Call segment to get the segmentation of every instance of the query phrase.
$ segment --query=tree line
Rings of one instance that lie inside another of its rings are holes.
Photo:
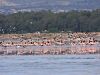
[[[96,9],[98,10],[88,11],[75,11],[63,12],[56,13],[49,11],[44,11],[34,12],[36,11],[28,12],[20,12],[6,15],[4,14],[0,14],[0,32],[1,34],[12,33],[31,33],[39,31],[40,32],[46,31],[51,32],[59,32],[63,31],[66,32],[70,31],[75,32],[100,32],[100,9]]]

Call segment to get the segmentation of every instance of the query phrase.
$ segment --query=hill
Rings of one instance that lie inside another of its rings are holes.
[[[100,8],[100,0],[0,0],[0,12],[3,13],[15,13],[19,11],[28,11],[35,10],[33,11],[46,10],[51,10],[55,12],[59,12],[73,10],[89,10],[96,9]]]

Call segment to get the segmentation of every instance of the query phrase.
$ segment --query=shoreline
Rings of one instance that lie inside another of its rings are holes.
[[[100,32],[83,33],[78,32],[76,33],[41,33],[37,32],[39,33],[35,33],[21,34],[1,34],[0,37],[0,55],[58,55],[75,54],[100,54]]]
[[[48,56],[88,56],[95,55],[93,56],[97,55],[100,56],[100,54],[71,54],[59,55],[54,55],[46,54],[48,55],[45,54],[43,55],[0,55],[1,57],[5,56],[3,57],[8,56],[19,56],[17,57],[22,56],[45,56],[43,57]]]

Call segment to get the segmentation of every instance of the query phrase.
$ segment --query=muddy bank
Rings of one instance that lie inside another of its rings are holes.
[[[45,55],[43,54],[57,55],[72,54],[93,54],[100,53],[100,47],[98,46],[94,46],[96,45],[92,46],[88,45],[89,46],[82,46],[78,45],[76,46],[11,46],[7,47],[9,46],[4,47],[0,47],[0,55]]]

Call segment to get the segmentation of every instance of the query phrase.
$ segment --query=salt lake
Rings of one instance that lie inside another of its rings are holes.
[[[15,56],[17,55],[11,56],[0,56],[0,75],[100,75],[100,54],[97,54],[93,55],[41,55],[31,56],[33,55],[29,56]]]

